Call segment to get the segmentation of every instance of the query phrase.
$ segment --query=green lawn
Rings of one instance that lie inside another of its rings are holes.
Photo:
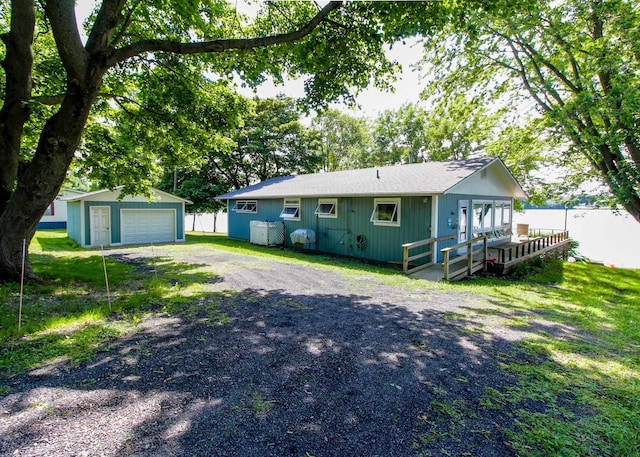
[[[181,249],[198,249],[204,243],[218,250],[265,257],[281,262],[312,262],[319,268],[330,269],[349,278],[367,277],[381,283],[417,290],[435,288],[467,292],[487,302],[482,312],[502,325],[526,332],[529,336],[517,344],[518,354],[505,354],[500,358],[501,369],[515,376],[518,382],[507,390],[487,389],[482,400],[483,407],[500,409],[507,405],[514,413],[515,427],[507,433],[510,442],[520,456],[640,456],[640,270],[611,269],[603,266],[553,261],[523,281],[511,281],[495,278],[483,278],[455,283],[428,283],[407,278],[397,270],[372,266],[353,260],[255,246],[218,235],[190,234]],[[100,251],[80,249],[61,231],[39,231],[31,244],[31,258],[34,269],[43,279],[42,283],[25,285],[20,327],[18,332],[19,285],[0,284],[0,394],[9,391],[1,383],[9,377],[63,358],[77,364],[91,359],[97,351],[108,349],[110,341],[129,332],[148,314],[158,312],[187,314],[196,299],[203,295],[213,273],[205,266],[197,268],[173,262],[164,247],[156,247],[157,256],[141,270],[139,265],[106,259],[110,292],[107,298],[102,257]],[[211,306],[210,319],[223,321],[226,317]],[[465,317],[453,314],[451,320]],[[540,406],[531,412],[532,403]],[[155,270],[162,272],[158,280]]]

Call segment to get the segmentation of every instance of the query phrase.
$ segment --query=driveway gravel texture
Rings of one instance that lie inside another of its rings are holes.
[[[485,298],[447,288],[418,288],[395,285],[367,272],[345,275],[340,268],[322,268],[312,263],[290,262],[230,253],[200,244],[195,246],[163,246],[162,259],[181,263],[186,279],[193,270],[208,269],[206,290],[194,298],[189,312],[173,314],[156,313],[141,322],[133,333],[109,343],[92,361],[75,368],[61,361],[2,382],[11,389],[0,398],[0,454],[15,456],[408,456],[515,456],[504,430],[514,426],[508,403],[499,409],[482,406],[488,388],[501,391],[517,381],[500,368],[501,357],[517,357],[517,342],[527,334],[500,326],[499,312],[482,312],[493,304]],[[150,248],[142,247],[109,251],[110,256],[148,269]]]

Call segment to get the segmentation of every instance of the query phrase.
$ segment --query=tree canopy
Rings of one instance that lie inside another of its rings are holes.
[[[501,11],[464,8],[465,21],[428,33],[424,42],[426,51],[425,60],[433,70],[435,83],[443,98],[449,98],[456,93],[470,93],[488,103],[507,103],[521,110],[526,106],[538,130],[542,128],[552,141],[555,165],[568,171],[574,183],[581,184],[591,175],[609,188],[618,203],[625,207],[634,218],[640,222],[640,10],[637,2],[626,0],[523,1],[501,2]]]

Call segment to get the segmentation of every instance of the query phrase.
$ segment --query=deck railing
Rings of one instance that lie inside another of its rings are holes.
[[[428,267],[433,263],[434,257],[434,246],[436,242],[453,239],[455,239],[455,235],[442,237],[426,239],[414,242],[408,243],[402,245],[403,251],[403,270],[405,274],[410,274]],[[413,268],[409,268],[410,262],[426,257],[431,255],[430,262],[426,262]],[[429,244],[429,250],[409,257],[409,250],[424,246]]]
[[[521,262],[529,258],[539,256],[545,251],[568,243],[569,239],[569,232],[564,231],[553,231],[549,234],[535,237],[528,240],[521,240],[519,244],[502,247],[496,247],[497,255],[496,263],[507,266],[511,263],[517,262]],[[530,231],[530,233],[535,233],[535,231]]]
[[[453,279],[459,276],[469,276],[478,271],[486,269],[486,264],[488,256],[487,236],[481,236],[443,249],[442,250],[444,257],[443,267],[445,280]],[[451,253],[461,248],[466,248],[466,254],[451,258]]]

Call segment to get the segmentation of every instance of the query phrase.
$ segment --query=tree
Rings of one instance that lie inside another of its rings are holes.
[[[320,165],[320,159],[317,154],[318,146],[318,139],[314,132],[304,127],[300,122],[300,114],[293,99],[281,97],[273,99],[261,99],[257,98],[253,100],[254,108],[243,118],[243,126],[234,131],[232,135],[235,145],[227,151],[222,152],[214,151],[210,152],[203,167],[215,173],[216,179],[227,182],[229,187],[226,191],[237,189],[278,176],[316,172]]]
[[[487,145],[496,132],[496,124],[501,115],[501,111],[491,114],[477,100],[471,99],[464,94],[457,93],[453,96],[440,99],[428,113],[425,125],[425,142],[424,147],[429,159],[433,161],[465,159],[473,155],[485,153]]]
[[[167,173],[157,186],[159,189],[176,194],[193,202],[185,208],[194,215],[192,230],[195,230],[196,215],[203,213],[214,213],[214,224],[213,231],[216,232],[217,212],[227,209],[225,203],[215,199],[219,195],[228,191],[229,187],[228,183],[219,180],[217,175],[212,178],[211,174],[204,170],[184,171],[180,174],[176,172],[171,172]]]
[[[358,168],[362,168],[372,165],[370,156],[371,146],[369,127],[365,119],[354,117],[334,109],[327,109],[314,118],[312,125],[320,137],[320,147],[324,171],[332,171]]]
[[[85,43],[79,33],[73,0],[11,0],[0,5],[0,28],[3,45],[4,96],[0,116],[0,280],[17,280],[20,275],[22,243],[32,239],[38,221],[59,190],[82,139],[84,128],[99,97],[106,77],[111,74],[124,88],[129,80],[129,71],[144,63],[169,56],[200,56],[198,62],[224,80],[235,71],[252,84],[259,82],[268,74],[278,79],[284,74],[311,75],[306,84],[309,103],[313,106],[328,100],[349,99],[351,87],[363,87],[371,83],[382,85],[395,66],[384,57],[382,44],[438,24],[445,16],[439,2],[424,4],[370,4],[330,2],[320,9],[309,3],[287,2],[269,2],[264,13],[251,23],[243,23],[230,2],[213,0],[185,1],[173,0],[103,0],[86,24],[87,38]],[[39,101],[55,106],[32,131],[33,149],[25,150],[28,124],[34,111],[35,95],[42,88]],[[27,278],[35,278],[27,255],[25,270]],[[44,62],[49,62],[56,71],[40,73]],[[56,46],[39,45],[41,38]],[[340,65],[335,65],[336,56],[340,56]],[[109,90],[119,89],[114,83]],[[43,49],[49,52],[33,54]]]
[[[487,144],[494,133],[500,113],[489,114],[485,108],[476,101],[463,94],[455,94],[451,97],[444,97],[437,99],[429,99],[422,104],[432,104],[431,108],[427,109],[415,103],[406,103],[396,110],[386,110],[374,120],[372,134],[375,145],[372,162],[375,165],[410,163],[429,161],[458,160],[485,153]]]
[[[382,112],[373,122],[373,133],[375,148],[373,161],[375,165],[386,165],[404,163],[416,163],[425,160],[426,134],[426,125],[428,117],[424,110],[417,105],[408,103],[403,105],[397,110],[389,110]]]
[[[446,97],[457,91],[472,92],[492,102],[498,99],[534,106],[549,132],[564,140],[567,147],[556,156],[556,164],[569,167],[586,163],[594,174],[608,187],[616,199],[640,223],[640,74],[640,10],[636,2],[624,0],[548,0],[537,2],[520,1],[503,4],[500,13],[480,8],[464,11],[465,21],[432,34],[425,41],[426,57],[435,69],[437,83]],[[586,175],[581,167],[574,177],[584,181]]]
[[[215,213],[226,208],[225,203],[214,199],[218,195],[274,177],[285,175],[317,172],[321,161],[316,152],[318,148],[318,139],[316,133],[304,127],[299,121],[301,116],[293,99],[282,97],[274,99],[261,99],[247,100],[246,109],[237,129],[227,132],[228,138],[233,144],[228,148],[213,147],[202,157],[202,161],[190,167],[169,168],[158,185],[160,189],[173,192],[194,202],[188,207],[193,213],[210,212],[214,213],[214,232],[215,230]]]
[[[233,131],[241,126],[247,113],[253,105],[244,97],[238,94],[223,81],[213,81],[203,75],[199,66],[172,60],[155,61],[153,66],[141,65],[132,76],[136,78],[108,102],[94,108],[94,113],[85,129],[84,140],[79,149],[73,165],[77,173],[87,177],[102,188],[122,185],[126,193],[144,193],[149,187],[159,181],[166,171],[198,169],[203,162],[205,155],[229,153],[234,146]],[[113,85],[108,77],[103,85]]]

